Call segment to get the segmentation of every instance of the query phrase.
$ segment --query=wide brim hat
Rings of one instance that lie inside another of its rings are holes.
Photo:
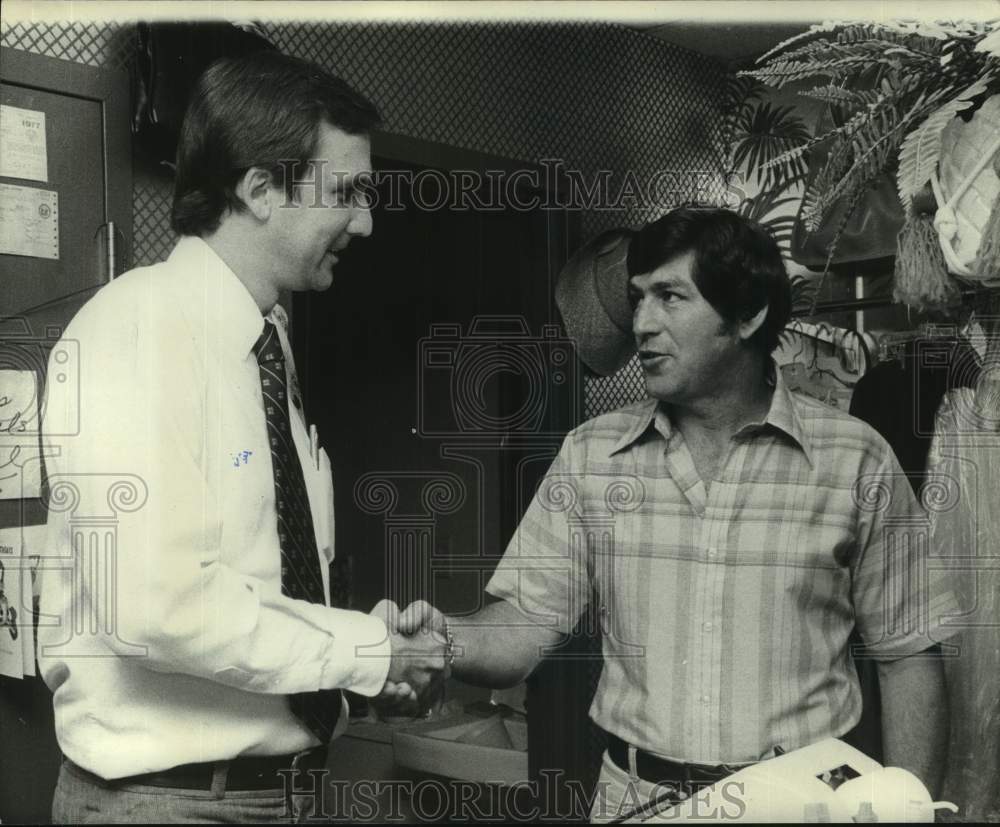
[[[625,229],[615,229],[603,233],[578,250],[560,272],[555,289],[555,297],[569,337],[574,340],[579,357],[590,370],[601,376],[611,375],[625,365],[635,352],[632,324],[632,312],[627,295],[628,279],[626,260],[631,232]]]

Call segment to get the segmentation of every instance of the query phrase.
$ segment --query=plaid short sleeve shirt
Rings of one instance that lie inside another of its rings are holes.
[[[673,759],[706,763],[753,761],[768,756],[776,745],[789,750],[848,732],[860,719],[861,694],[847,639],[856,625],[865,643],[864,656],[889,660],[920,652],[948,635],[942,619],[957,610],[947,579],[927,557],[928,521],[887,443],[864,422],[786,389],[779,370],[768,416],[738,432],[718,476],[706,490],[682,436],[655,400],[647,400],[589,421],[568,435],[487,588],[539,622],[569,632],[591,599],[598,601],[605,667],[590,711],[596,724],[638,747]]]

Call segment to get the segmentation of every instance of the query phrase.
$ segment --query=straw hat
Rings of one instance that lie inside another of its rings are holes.
[[[569,336],[574,339],[579,357],[595,374],[607,376],[619,370],[635,352],[632,328],[632,310],[628,302],[626,258],[631,233],[623,228],[605,232],[578,250],[561,271],[555,289],[555,297]]]

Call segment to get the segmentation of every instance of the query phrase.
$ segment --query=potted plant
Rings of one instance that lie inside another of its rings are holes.
[[[897,295],[912,304],[945,303],[953,291],[941,243],[929,200],[923,194],[939,171],[943,137],[958,116],[967,116],[1000,90],[1000,25],[987,23],[913,23],[893,22],[826,22],[780,44],[759,59],[757,67],[739,74],[777,88],[814,80],[816,85],[801,93],[829,104],[834,126],[764,162],[765,168],[786,166],[821,145],[828,151],[819,171],[806,184],[798,217],[807,232],[815,232],[836,214],[827,260],[827,270],[845,225],[881,175],[894,174],[902,208],[907,215],[896,258]],[[990,216],[982,221],[982,242],[975,272],[983,277],[1000,269],[1000,210],[995,203]]]

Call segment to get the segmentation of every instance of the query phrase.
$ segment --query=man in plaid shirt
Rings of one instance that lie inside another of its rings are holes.
[[[591,599],[602,617],[604,670],[589,714],[610,736],[594,818],[615,814],[631,782],[643,796],[666,786],[682,797],[755,761],[849,732],[859,721],[862,697],[848,639],[856,627],[865,643],[861,656],[875,658],[880,678],[886,763],[912,770],[935,793],[939,785],[947,727],[943,674],[935,643],[951,630],[937,630],[941,617],[956,609],[946,581],[927,566],[924,516],[889,446],[872,428],[855,418],[788,390],[771,356],[791,312],[790,286],[778,247],[767,231],[726,209],[682,207],[634,234],[626,257],[634,336],[650,398],[585,423],[568,435],[486,590],[499,599],[470,618],[446,618],[422,606],[428,624],[449,628],[457,651],[453,674],[468,682],[498,687],[516,684],[571,630]]]

